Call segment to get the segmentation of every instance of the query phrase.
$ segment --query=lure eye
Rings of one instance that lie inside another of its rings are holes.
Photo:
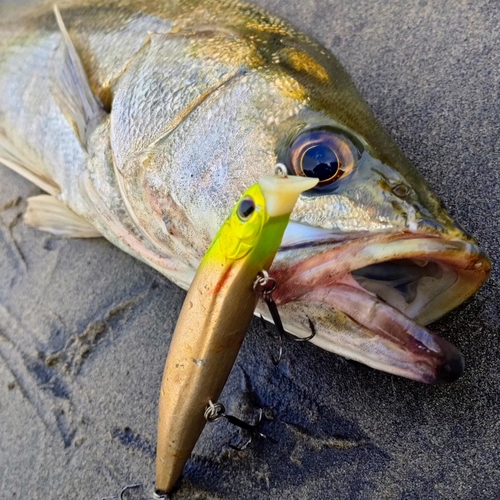
[[[246,197],[241,200],[238,206],[237,210],[237,214],[239,218],[243,223],[249,220],[252,214],[255,210],[255,204],[254,200],[250,197]]]
[[[293,174],[302,176],[319,178],[318,187],[323,187],[331,185],[341,178],[348,174],[353,168],[359,156],[358,152],[350,141],[340,133],[335,133],[328,130],[315,130],[303,134],[296,139],[292,144],[290,148],[290,166]]]

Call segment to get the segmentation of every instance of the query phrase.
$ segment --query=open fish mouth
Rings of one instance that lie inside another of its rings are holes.
[[[410,232],[391,234],[329,234],[325,231],[311,229],[312,234],[295,237],[292,223],[292,235],[285,238],[271,271],[278,283],[274,298],[283,312],[285,327],[298,336],[308,336],[308,318],[315,318],[316,336],[312,341],[321,347],[381,370],[426,383],[455,381],[462,373],[464,365],[461,353],[449,342],[433,333],[423,326],[437,319],[472,295],[482,284],[489,274],[490,264],[487,257],[474,242]]]

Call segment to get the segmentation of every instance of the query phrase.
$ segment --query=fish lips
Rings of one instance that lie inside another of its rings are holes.
[[[489,259],[473,242],[405,231],[395,234],[328,234],[322,230],[307,228],[302,233],[310,233],[301,239],[286,237],[271,271],[278,283],[274,297],[282,312],[285,325],[293,333],[302,337],[308,335],[308,318],[315,318],[316,335],[311,341],[325,349],[355,360],[377,369],[425,383],[451,382],[460,377],[464,368],[463,357],[456,347],[423,326],[437,319],[472,295],[487,279],[490,269]]]

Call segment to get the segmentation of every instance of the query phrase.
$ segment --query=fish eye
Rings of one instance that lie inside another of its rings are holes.
[[[237,209],[237,214],[239,218],[243,223],[249,220],[252,214],[255,210],[255,204],[254,200],[250,197],[244,197],[240,202]]]
[[[300,167],[303,174],[308,177],[314,177],[319,178],[322,183],[330,182],[334,181],[340,172],[341,163],[335,151],[326,145],[320,144],[316,145],[313,145],[302,153],[300,160]]]
[[[330,186],[341,178],[350,173],[359,157],[359,153],[353,145],[351,141],[339,133],[327,130],[307,131],[294,140],[290,147],[289,167],[294,175],[319,178],[318,188]]]

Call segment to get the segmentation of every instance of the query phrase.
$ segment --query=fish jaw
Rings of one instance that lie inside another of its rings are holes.
[[[404,231],[393,234],[363,235],[330,234],[330,240],[325,232],[319,237],[286,246],[289,241],[297,241],[297,234],[301,231],[310,237],[319,230],[294,223],[275,260],[271,272],[278,282],[274,297],[278,305],[286,328],[295,335],[303,337],[309,335],[308,321],[312,318],[317,333],[312,342],[323,348],[377,369],[425,383],[448,382],[456,380],[463,372],[463,359],[457,348],[422,326],[435,320],[471,296],[487,279],[491,267],[488,259],[474,242]]]

